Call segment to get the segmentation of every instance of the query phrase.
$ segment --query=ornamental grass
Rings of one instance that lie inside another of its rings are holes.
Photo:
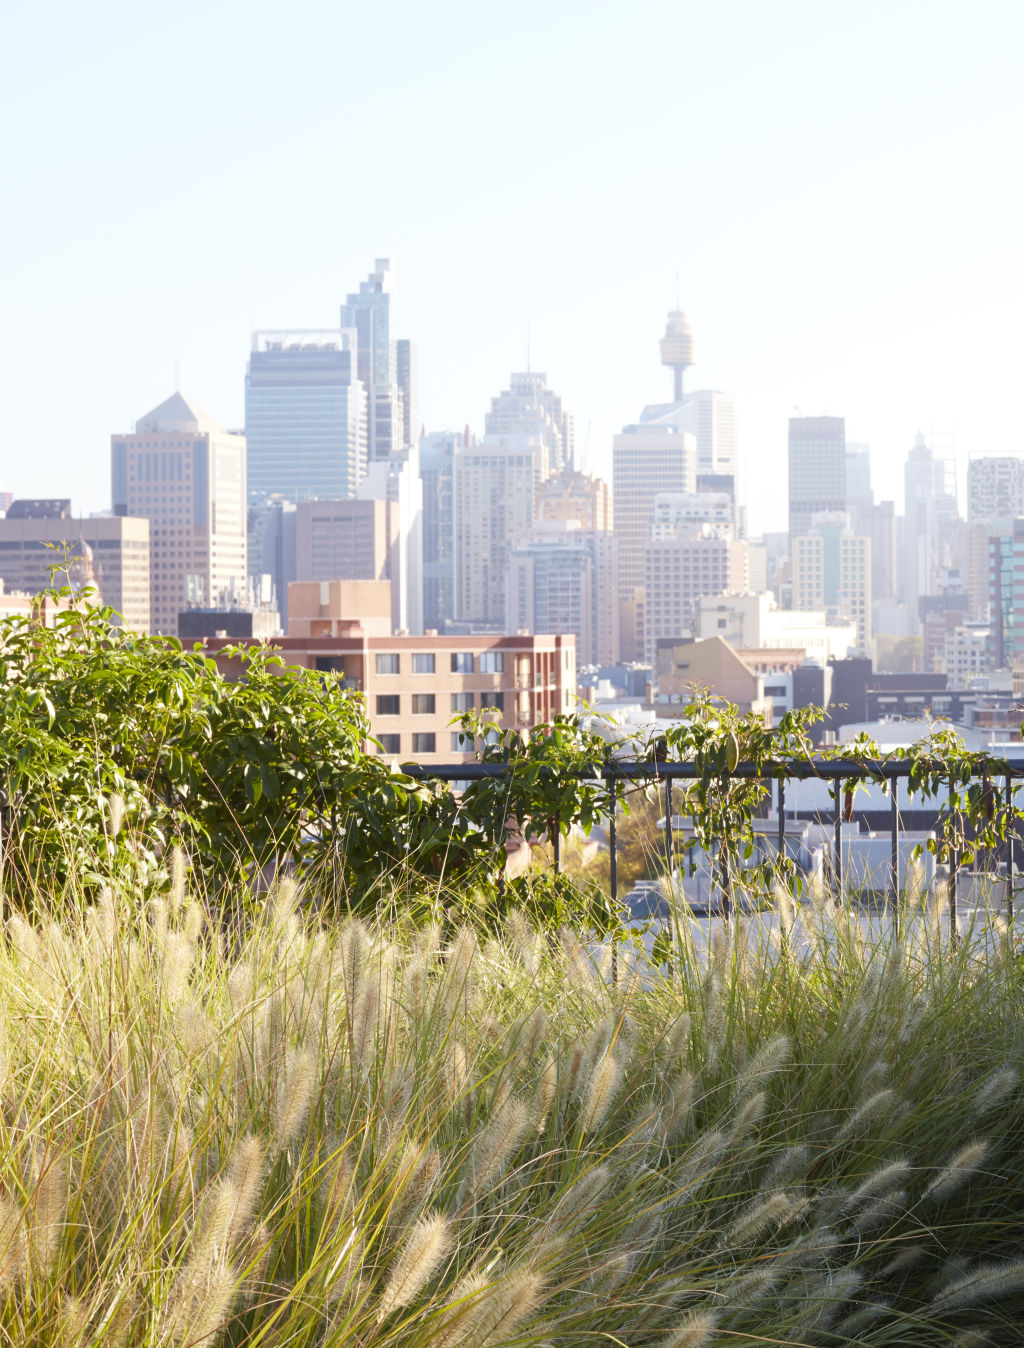
[[[287,881],[229,929],[187,890],[181,866],[169,891],[142,906],[133,893],[106,890],[93,905],[40,896],[32,920],[9,918],[0,951],[0,1339],[10,1345],[355,1345],[359,1348],[604,1345],[692,1348],[762,1345],[1007,1345],[1019,1343],[1024,1307],[1024,1054],[1020,972],[1011,936],[994,921],[983,939],[949,943],[931,922],[865,935],[859,922],[820,903],[783,924],[759,918],[718,923],[706,950],[681,933],[672,970],[656,972],[629,946],[592,946],[570,931],[540,933],[514,912],[498,934],[387,918],[326,923]]]

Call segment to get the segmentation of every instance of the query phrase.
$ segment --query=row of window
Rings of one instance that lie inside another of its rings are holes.
[[[401,714],[401,698],[399,694],[376,695],[376,716],[397,716]],[[437,695],[432,694],[412,694],[412,715],[426,715],[437,714]],[[471,693],[451,693],[450,698],[450,711],[455,714],[472,710],[475,705],[475,694]],[[504,693],[480,693],[480,707],[504,711]]]
[[[411,753],[416,754],[437,753],[437,735],[432,732],[414,732],[411,736]],[[383,733],[376,736],[381,746],[381,753],[398,755],[402,752],[402,736],[398,733]],[[473,748],[473,737],[466,736],[457,730],[450,733],[450,752],[457,753],[471,752]]]
[[[450,656],[450,673],[471,674],[475,672],[482,674],[504,672],[504,653],[500,651],[485,651],[478,656],[478,668],[474,672],[474,656],[472,652],[453,652]],[[415,675],[427,675],[436,673],[436,655],[431,652],[414,652],[411,656],[412,665],[411,672]],[[376,654],[376,675],[398,675],[401,671],[401,656],[397,653]]]

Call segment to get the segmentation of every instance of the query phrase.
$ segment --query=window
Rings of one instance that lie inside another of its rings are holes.
[[[436,752],[436,734],[420,732],[412,735],[412,748],[414,753],[432,753]]]
[[[391,695],[378,695],[376,698],[376,707],[377,715],[382,716],[396,716],[400,714],[400,696],[396,693]]]
[[[460,731],[453,731],[451,734],[451,751],[457,753],[472,752],[474,746],[473,737]]]
[[[396,675],[400,673],[399,656],[396,652],[392,654],[377,654],[375,667],[377,675]]]
[[[505,705],[505,696],[503,692],[495,692],[487,694],[481,694],[481,705],[482,709],[496,710],[503,713]],[[486,709],[484,705],[486,702]]]
[[[472,674],[474,671],[474,657],[472,652],[455,652],[451,654],[451,673]]]
[[[452,713],[462,713],[473,709],[474,705],[474,694],[470,692],[454,693],[451,696],[451,709]]]
[[[412,672],[415,675],[432,674],[435,672],[435,655],[432,653],[413,653],[412,658]]]
[[[499,651],[487,651],[480,654],[480,673],[500,673],[504,671],[504,661],[503,652]]]
[[[414,715],[434,714],[436,710],[436,698],[434,694],[413,694],[412,699],[412,711]]]
[[[401,750],[401,734],[393,733],[386,734],[381,734],[376,737],[381,745],[380,752],[390,754],[398,754]]]

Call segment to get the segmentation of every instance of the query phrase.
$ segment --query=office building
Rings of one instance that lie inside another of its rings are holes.
[[[367,461],[366,392],[356,373],[356,335],[352,329],[343,331],[259,332],[254,334],[245,387],[248,491],[252,502],[274,494],[296,502],[317,498],[338,499],[352,496],[365,473]]]
[[[393,451],[387,459],[378,459],[370,464],[367,475],[357,489],[357,497],[362,500],[384,500],[390,504],[397,534],[389,571],[394,605],[394,631],[418,635],[424,631],[423,610],[422,486],[419,459],[419,441],[403,449]]]
[[[179,610],[191,605],[213,606],[247,593],[246,534],[246,464],[244,435],[230,433],[177,392],[138,421],[133,433],[112,435],[112,501],[115,516],[148,519],[150,526],[150,624],[154,631],[176,636]]]
[[[400,629],[401,601],[396,576],[400,575],[400,522],[398,504],[385,498],[338,501],[313,501],[297,506],[295,523],[296,551],[295,579],[299,581],[367,580],[391,582],[393,631]]]
[[[367,394],[367,440],[369,461],[388,459],[392,452],[410,447],[419,431],[416,400],[416,349],[407,339],[396,339],[392,334],[392,299],[394,292],[394,279],[389,259],[376,259],[374,269],[356,292],[349,294],[341,309],[340,328],[355,330],[358,356],[357,374]]]
[[[794,417],[789,420],[788,463],[789,532],[791,540],[809,533],[812,517],[817,514],[846,511],[846,477],[847,457],[844,418],[823,416],[819,417]]]
[[[645,644],[643,619],[644,609],[645,557],[655,499],[662,493],[694,493],[696,489],[696,439],[692,434],[678,431],[673,425],[654,426],[634,425],[625,427],[613,440],[613,496],[619,556],[618,596],[620,605],[620,649],[623,660],[642,659]]]
[[[296,554],[295,524],[296,518],[296,504],[274,494],[253,504],[251,497],[248,509],[247,550],[250,587],[260,600],[276,608],[279,613],[283,630],[288,631],[287,595],[289,583],[295,580]]]
[[[537,520],[542,521],[564,520],[577,522],[583,531],[604,531],[613,528],[612,500],[608,484],[601,478],[570,469],[565,469],[552,475],[539,486],[537,497]]]
[[[530,538],[534,526],[538,488],[549,472],[549,449],[542,436],[515,435],[485,437],[483,442],[457,447],[455,457],[455,602],[457,619],[475,630],[504,630],[506,615],[506,588],[510,551]]]
[[[993,669],[1011,669],[1024,658],[1024,517],[1006,522],[1005,527],[991,533],[989,539],[989,585],[988,606],[990,618],[992,665]]]
[[[747,544],[734,537],[731,527],[704,524],[653,527],[645,551],[644,615],[645,659],[653,664],[659,641],[693,636],[696,603],[703,596],[712,596],[748,589]]]
[[[69,572],[81,586],[94,586],[98,601],[112,608],[122,626],[135,632],[148,632],[150,623],[150,528],[148,519],[107,516],[73,518],[68,499],[30,500],[14,499],[0,525],[0,577],[6,590],[35,595],[51,585],[51,568],[61,560],[66,545],[69,565],[57,578],[60,585]]]
[[[561,398],[546,386],[546,373],[528,371],[511,375],[509,388],[491,400],[491,407],[485,418],[485,436],[524,435],[541,439],[547,447],[550,472],[573,468],[573,423],[571,415],[564,409]]]
[[[583,530],[575,520],[538,520],[530,541],[511,550],[508,577],[506,630],[539,633],[572,633],[576,639],[576,657],[579,665],[609,665],[618,663],[618,610],[615,587],[616,567],[615,537],[606,530]]]
[[[871,547],[869,539],[854,535],[845,512],[823,512],[812,518],[810,531],[792,539],[792,606],[794,610],[825,610],[830,616],[850,618],[857,624],[857,646],[859,654],[870,654],[872,638]]]
[[[1024,458],[1013,456],[985,456],[969,459],[967,467],[968,586],[971,618],[976,621],[986,621],[988,614],[989,582],[989,538],[991,533],[1008,532],[1012,519],[1024,517]]]
[[[454,496],[455,456],[458,447],[471,443],[468,428],[463,432],[435,432],[422,436],[420,442],[420,475],[422,486],[423,621],[425,629],[441,631],[455,616]]]
[[[919,602],[922,597],[937,592],[939,573],[955,562],[953,545],[958,517],[954,459],[947,457],[937,457],[919,432],[905,463],[905,505],[902,558],[899,576],[900,588],[898,596],[905,602],[912,621],[919,615]],[[964,556],[963,565],[967,570],[967,560]]]

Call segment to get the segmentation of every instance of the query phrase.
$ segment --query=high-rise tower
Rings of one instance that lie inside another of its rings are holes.
[[[678,310],[669,311],[665,333],[660,341],[660,347],[662,364],[673,370],[674,380],[674,402],[681,403],[684,397],[683,388],[683,378],[685,370],[694,364],[694,339],[684,312]]]
[[[789,420],[788,461],[789,530],[791,540],[810,531],[813,515],[825,512],[845,512],[847,508],[846,493],[847,454],[844,418],[822,416],[818,417],[794,417]]]
[[[485,420],[485,435],[510,435],[521,434],[541,437],[548,447],[550,471],[557,472],[573,466],[573,419],[563,407],[562,399],[546,385],[546,373],[528,372],[512,373],[509,388],[493,399]]]
[[[244,436],[227,432],[177,392],[137,422],[133,433],[112,436],[112,501],[115,516],[143,516],[150,521],[151,628],[158,632],[177,636],[179,612],[189,603],[211,607],[244,597],[247,590],[246,545],[246,465]]]
[[[341,327],[356,329],[358,352],[358,377],[366,389],[368,401],[368,451],[370,460],[387,459],[392,452],[412,445],[414,430],[418,435],[418,421],[415,403],[415,347],[408,340],[392,338],[391,309],[394,281],[389,258],[378,258],[368,278],[360,284],[358,292],[349,294],[341,309]]]
[[[351,329],[344,331],[257,332],[254,336],[246,382],[247,473],[250,499],[256,503],[273,494],[294,501],[351,498],[367,467],[366,391],[357,374],[356,333]]]

